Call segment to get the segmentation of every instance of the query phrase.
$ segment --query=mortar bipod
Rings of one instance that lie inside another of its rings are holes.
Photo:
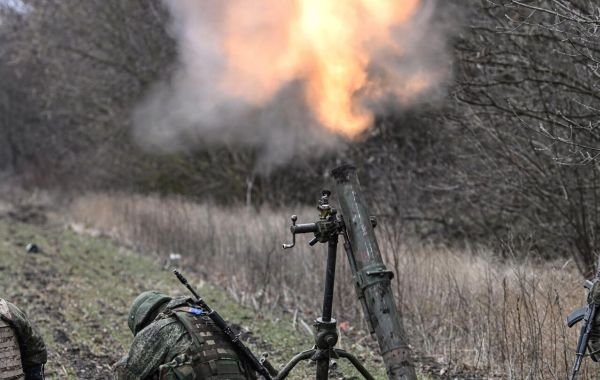
[[[296,234],[313,233],[314,237],[308,244],[312,246],[319,242],[327,244],[327,259],[323,300],[321,317],[314,322],[315,332],[315,344],[313,348],[295,355],[280,371],[276,371],[264,357],[261,361],[269,369],[276,380],[285,379],[298,363],[305,360],[311,360],[316,362],[316,380],[325,380],[329,378],[330,359],[346,358],[366,380],[374,380],[373,377],[355,356],[343,350],[334,348],[338,341],[337,322],[332,316],[332,311],[338,239],[340,234],[344,234],[344,224],[342,219],[337,216],[337,210],[329,205],[330,190],[323,190],[318,206],[319,214],[319,220],[313,223],[297,224],[297,215],[291,217],[292,225],[290,229],[292,235],[292,243],[283,245],[284,250],[294,247],[296,242]],[[376,224],[373,217],[371,219],[373,226]]]

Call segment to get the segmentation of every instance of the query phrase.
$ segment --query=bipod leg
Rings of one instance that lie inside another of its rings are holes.
[[[315,326],[316,330],[315,341],[317,349],[315,353],[311,359],[317,362],[317,373],[316,380],[327,380],[328,376],[331,354],[336,354],[332,350],[338,340],[337,327],[337,323],[335,319],[331,318],[326,322],[320,318],[316,321]]]
[[[343,350],[339,349],[334,349],[335,353],[341,358],[345,358],[349,360],[353,366],[357,369],[366,380],[374,380],[374,378],[355,356]]]
[[[278,372],[273,366],[267,358],[268,354],[266,352],[261,358],[259,361],[267,370],[273,378],[276,378],[279,373]]]
[[[330,358],[331,349],[334,347],[338,339],[336,320],[332,318],[332,309],[334,289],[338,237],[337,232],[328,239],[327,261],[325,279],[325,287],[323,300],[322,317],[317,319],[314,325],[316,329],[315,342],[317,349],[312,359],[316,362],[317,366],[316,373],[316,380],[328,380],[329,376]]]
[[[338,236],[334,235],[328,242],[327,259],[325,281],[325,285],[322,310],[322,320],[325,322],[329,322],[332,317],[332,309],[335,277]]]
[[[279,373],[273,380],[280,380],[284,379],[288,376],[290,372],[299,362],[304,360],[308,360],[314,355],[317,350],[312,348],[311,350],[304,351],[297,354],[283,367]]]
[[[320,349],[314,354],[312,359],[316,361],[316,380],[328,380],[329,376],[329,369],[330,361],[329,350],[324,350]]]

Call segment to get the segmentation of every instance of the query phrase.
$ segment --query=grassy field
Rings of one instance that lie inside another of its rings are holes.
[[[281,252],[279,244],[287,239],[287,214],[278,210],[238,208],[223,209],[182,200],[111,194],[79,198],[58,214],[22,205],[12,212],[0,209],[0,295],[22,306],[42,328],[51,351],[49,371],[54,378],[108,379],[111,366],[126,350],[131,337],[125,322],[129,303],[141,290],[154,289],[176,294],[185,293],[164,265],[169,253],[181,253],[185,270],[204,295],[224,316],[242,328],[258,354],[267,351],[277,367],[296,352],[312,347],[309,325],[319,311],[324,258],[318,248],[310,249],[302,240],[294,250]],[[578,329],[566,329],[564,316],[585,302],[581,279],[571,261],[503,260],[483,248],[467,247],[458,250],[408,241],[398,228],[384,222],[376,230],[387,265],[395,271],[394,290],[422,378],[449,379],[564,379],[572,363]],[[352,285],[346,260],[339,260],[333,312],[341,323],[341,347],[357,354],[379,378],[385,378],[376,343],[368,334]],[[597,379],[598,364],[585,360],[580,379]],[[40,254],[25,254],[24,245],[33,241],[43,249]],[[355,375],[342,365],[336,379],[351,379]],[[293,378],[311,378],[312,368],[305,366]],[[313,210],[300,210],[300,221],[314,219]]]
[[[110,379],[110,367],[127,349],[132,336],[126,325],[126,317],[130,302],[141,290],[154,289],[173,294],[185,293],[171,273],[149,255],[143,256],[116,244],[107,238],[78,234],[61,226],[44,220],[45,216],[31,217],[37,213],[29,213],[23,218],[5,215],[0,215],[0,296],[20,306],[41,329],[49,350],[48,377],[52,379]],[[274,364],[278,366],[298,351],[311,348],[313,339],[295,322],[292,314],[273,311],[266,314],[240,305],[227,291],[218,289],[200,281],[194,281],[207,301],[229,320],[242,328],[244,335],[257,354],[268,351]],[[376,352],[342,338],[342,346],[356,352],[378,379],[385,378],[382,364]],[[307,365],[301,365],[291,378],[296,379],[309,379],[314,368]],[[342,364],[336,378],[353,378],[354,373]],[[25,253],[25,246],[32,241],[42,249],[38,254]]]
[[[578,329],[568,329],[564,322],[566,314],[586,302],[581,277],[571,260],[547,261],[527,252],[518,252],[519,259],[503,258],[486,248],[468,245],[455,247],[412,240],[399,221],[380,219],[376,232],[385,262],[396,275],[392,284],[419,369],[432,376],[455,379],[564,379],[573,361]],[[265,313],[284,310],[304,321],[310,321],[319,307],[324,268],[323,247],[308,247],[308,237],[299,238],[297,246],[291,251],[281,251],[281,243],[290,240],[288,229],[290,212],[298,213],[300,222],[315,220],[314,209],[293,208],[289,210],[257,209],[242,207],[221,208],[208,204],[199,204],[182,198],[141,196],[128,194],[89,194],[70,203],[69,216],[72,225],[93,234],[105,234],[142,252],[150,252],[159,257],[167,257],[171,253],[180,253],[189,267],[197,270],[207,280],[224,288],[239,302]],[[372,352],[377,352],[376,343],[365,332],[367,328],[358,305],[347,260],[339,259],[336,277],[334,315],[347,326],[342,343],[360,342]],[[594,379],[599,371],[596,363],[586,360],[580,379]]]

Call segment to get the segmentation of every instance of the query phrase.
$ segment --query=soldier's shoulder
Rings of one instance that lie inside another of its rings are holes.
[[[151,333],[165,332],[169,332],[175,330],[180,330],[181,328],[180,324],[176,318],[172,316],[162,316],[157,319],[150,324],[140,332]]]
[[[13,304],[5,300],[0,298],[0,317],[6,320],[12,321],[23,316],[23,312],[17,307]]]
[[[156,350],[161,350],[166,347],[169,347],[167,343],[175,337],[181,336],[184,332],[182,327],[175,318],[165,318],[163,319],[159,319],[153,322],[136,334],[132,347],[133,352],[137,352],[139,350],[146,350],[147,352],[153,352]]]
[[[23,311],[13,304],[3,299],[0,299],[0,319],[1,319],[10,324],[20,332],[23,329],[27,328],[30,324],[29,320],[26,315]]]
[[[11,315],[7,300],[0,298],[0,316],[2,316],[4,318],[10,319]]]

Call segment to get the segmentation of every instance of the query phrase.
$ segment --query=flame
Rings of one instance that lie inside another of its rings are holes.
[[[270,100],[285,84],[295,81],[302,81],[305,86],[305,97],[317,120],[328,129],[349,138],[356,137],[373,123],[373,113],[364,106],[363,97],[380,96],[387,93],[398,95],[400,99],[422,91],[429,86],[431,81],[425,74],[410,78],[395,79],[391,82],[370,80],[368,70],[375,54],[382,51],[391,51],[397,55],[403,55],[402,48],[394,39],[393,29],[407,23],[419,8],[420,0],[227,0],[224,11],[223,36],[223,53],[226,64],[218,85],[222,91],[259,106]]]

